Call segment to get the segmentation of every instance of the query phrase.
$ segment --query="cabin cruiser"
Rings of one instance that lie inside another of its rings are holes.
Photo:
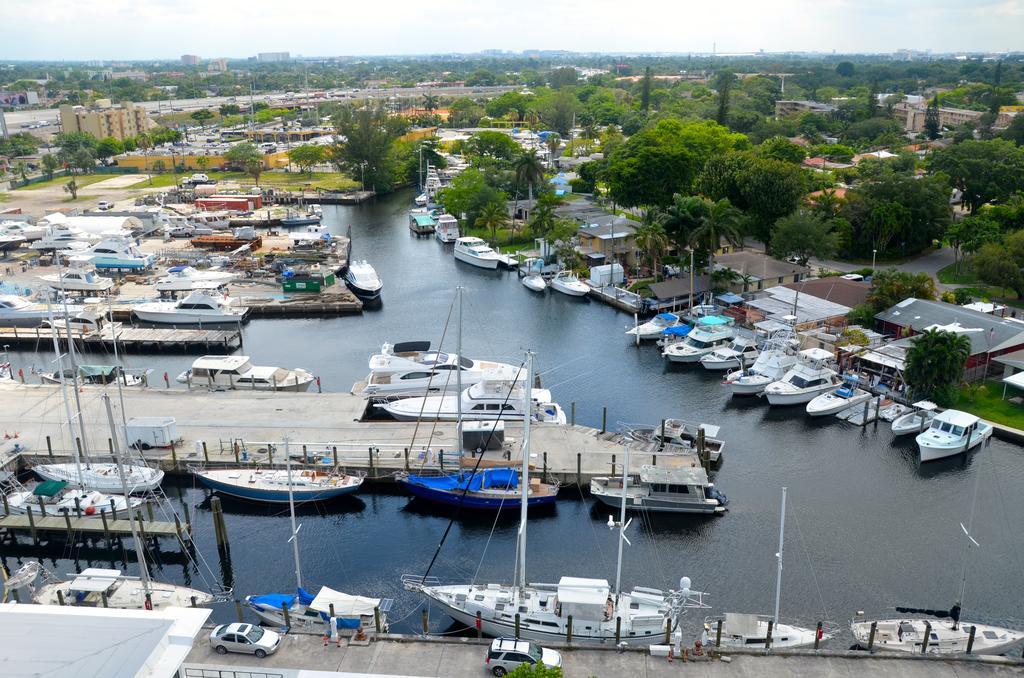
[[[930,461],[956,455],[969,450],[981,444],[993,434],[992,425],[967,412],[950,409],[935,415],[927,429],[916,436],[921,461]]]
[[[191,214],[187,217],[189,221],[194,227],[197,235],[210,234],[214,231],[219,230],[224,230],[230,227],[230,214],[227,212],[219,212],[199,211]]]
[[[88,249],[91,245],[100,241],[100,236],[89,234],[82,230],[70,225],[57,223],[48,227],[43,237],[31,243],[30,249],[37,251],[80,251]]]
[[[381,352],[370,357],[369,362],[370,372],[365,381],[357,383],[353,388],[353,393],[364,397],[395,394],[420,394],[430,392],[454,391],[457,387],[456,371],[461,372],[461,382],[464,388],[472,386],[490,375],[498,375],[502,378],[513,380],[519,369],[509,364],[471,359],[461,355],[457,363],[456,354],[430,350],[430,342],[402,342],[393,345],[386,342],[381,348]]]
[[[65,291],[84,292],[108,292],[114,285],[113,278],[99,276],[96,272],[77,267],[73,267],[64,270],[57,274],[39,276],[40,280],[48,283],[49,287]]]
[[[383,284],[373,266],[365,261],[350,262],[344,278],[347,286],[357,297],[367,301],[377,300],[381,295]]]
[[[222,389],[292,391],[305,392],[316,378],[313,374],[301,368],[288,369],[264,366],[254,366],[248,356],[234,355],[207,355],[196,359],[190,368],[177,376],[176,381],[198,387],[206,387],[218,390]]]
[[[468,236],[455,239],[454,255],[457,260],[485,269],[496,270],[500,259],[499,255],[484,241],[476,237]]]
[[[642,340],[651,340],[661,338],[665,329],[683,324],[679,316],[672,313],[664,312],[666,313],[660,313],[650,320],[627,330],[625,334],[631,336],[638,337]]]
[[[892,420],[891,425],[892,432],[896,436],[906,435],[911,433],[919,434],[929,427],[931,422],[937,414],[937,404],[926,400],[922,400],[912,404],[909,411],[898,416]]]
[[[142,270],[152,267],[156,261],[156,256],[152,254],[144,254],[133,244],[126,240],[115,238],[107,238],[89,248],[75,253],[70,257],[70,263],[79,265],[90,264],[98,268]]]
[[[781,331],[773,334],[767,341],[751,367],[733,371],[727,374],[723,384],[729,386],[733,395],[756,395],[762,392],[767,385],[782,378],[797,360],[795,349],[796,341],[791,331]]]
[[[167,275],[157,280],[156,289],[160,292],[170,292],[200,290],[213,290],[225,285],[235,277],[233,273],[207,270],[200,270],[190,266],[175,266],[168,269]]]
[[[62,318],[66,315],[75,315],[83,310],[83,306],[65,306],[61,304],[55,304],[48,308],[47,304],[35,303],[14,295],[0,295],[0,326],[38,327],[52,316],[56,318]]]
[[[139,578],[122,575],[120,570],[112,569],[86,568],[80,574],[72,575],[71,580],[47,583],[38,588],[33,595],[34,602],[43,605],[64,605],[90,607],[107,607],[117,609],[159,609],[173,607],[190,607],[194,605],[209,605],[215,598],[208,593],[182,586],[154,581],[149,581],[145,586]]]
[[[461,406],[461,419],[466,420],[522,420],[524,416],[523,406],[524,402],[522,380],[507,379],[503,374],[490,376],[466,389],[460,394],[420,396],[400,399],[375,405],[398,421],[458,421]],[[550,390],[533,388],[531,396],[532,404],[531,417],[534,421],[565,424],[566,420],[565,414],[558,404],[551,401]]]
[[[140,376],[126,373],[120,365],[78,365],[77,378],[80,385],[105,385],[119,382],[126,387],[139,386],[144,384],[145,380]],[[66,368],[61,372],[39,373],[40,379],[42,383],[58,384],[63,383],[71,383],[75,374],[71,369]]]
[[[17,236],[21,236],[25,241],[30,243],[39,240],[45,236],[47,232],[47,226],[39,225],[32,225],[25,222],[8,220],[0,221],[0,233]]]
[[[437,240],[443,243],[453,243],[460,237],[460,231],[458,222],[456,218],[450,214],[444,213],[437,217],[434,233]]]
[[[555,274],[548,284],[553,290],[570,296],[580,297],[585,296],[589,293],[590,289],[584,282],[580,281],[574,272],[563,270]]]
[[[848,376],[844,383],[837,388],[817,396],[807,403],[806,410],[807,414],[813,417],[837,414],[850,408],[864,403],[872,399],[872,394],[868,391],[857,387],[857,379]]]
[[[414,202],[417,206],[421,207],[425,207],[429,202],[429,198],[426,193],[421,193],[414,198]]]
[[[724,514],[728,499],[717,490],[709,480],[706,472],[701,466],[685,466],[679,467],[643,465],[638,479],[628,478],[624,492],[622,477],[594,477],[590,485],[591,494],[602,503],[617,508],[621,507],[623,495],[627,497],[626,509],[658,512],[711,514]]]
[[[697,363],[701,357],[731,343],[735,335],[732,319],[724,316],[716,315],[708,315],[698,317],[696,323],[683,341],[670,344],[663,349],[663,356],[672,362],[683,363]]]
[[[738,367],[742,369],[755,361],[759,355],[759,350],[755,341],[747,337],[736,336],[728,347],[722,347],[702,356],[699,361],[705,369],[713,371],[726,370]]]
[[[931,620],[923,618],[900,618],[871,621],[853,619],[851,630],[858,645],[866,650],[870,644],[875,650],[887,650],[919,654],[924,652],[924,641],[927,632],[928,644],[927,653],[941,655],[966,653],[971,630],[974,629],[972,654],[998,655],[1006,653],[1024,640],[1024,632],[991,625],[959,620],[960,608],[956,606],[949,613],[941,612],[942,616]],[[941,611],[928,610],[929,614],[936,615]]]
[[[781,379],[766,386],[763,393],[771,405],[790,405],[807,403],[818,395],[831,390],[843,381],[833,368],[834,362],[833,354],[821,348],[811,348],[800,351],[797,362],[793,366]]]
[[[436,222],[434,218],[426,208],[411,210],[409,215],[410,219],[410,230],[417,235],[428,235],[436,230]]]
[[[232,305],[233,298],[225,296],[220,299],[196,290],[183,299],[176,301],[162,301],[141,303],[131,306],[132,313],[140,320],[150,322],[168,324],[201,324],[238,323],[244,320],[249,311],[249,307],[237,307]]]
[[[27,242],[21,235],[12,234],[0,232],[0,252],[8,252],[16,250],[23,244]]]

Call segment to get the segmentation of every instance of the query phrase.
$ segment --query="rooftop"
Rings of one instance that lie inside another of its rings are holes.
[[[773,258],[757,251],[742,250],[733,253],[716,255],[714,259],[717,268],[730,268],[742,275],[750,275],[756,279],[770,280],[785,276],[796,275],[807,276],[811,270],[807,267]]]
[[[808,295],[852,308],[857,305],[865,303],[871,284],[861,281],[856,281],[845,279],[839,276],[803,280],[797,283],[790,283],[783,286],[790,289],[799,290],[801,295]]]
[[[1024,322],[1015,318],[995,316],[944,302],[909,298],[874,316],[877,320],[917,332],[931,328],[966,334],[970,338],[973,355],[993,352],[1024,345]]]

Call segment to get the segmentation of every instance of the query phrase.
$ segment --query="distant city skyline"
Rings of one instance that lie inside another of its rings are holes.
[[[432,3],[391,0],[385,5],[316,0],[295,4],[262,1],[209,3],[204,0],[106,0],[99,4],[70,0],[5,0],[2,12],[5,34],[0,60],[171,60],[190,53],[207,58],[245,58],[263,51],[322,56],[474,53],[489,49],[520,51],[527,49],[614,53],[692,52],[697,53],[811,52],[888,53],[903,49],[940,52],[998,52],[1024,50],[1024,0],[905,0],[899,3],[875,0],[784,0],[768,5],[758,0],[735,0],[729,3],[699,4],[643,0],[626,4],[604,0],[530,0],[491,6],[467,0],[444,0]]]

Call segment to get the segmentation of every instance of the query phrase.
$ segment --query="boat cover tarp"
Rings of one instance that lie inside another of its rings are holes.
[[[308,607],[313,610],[323,613],[329,613],[332,603],[336,617],[353,618],[357,621],[360,616],[373,616],[375,608],[380,605],[380,599],[346,594],[327,587],[323,587]],[[340,628],[355,628],[349,625]]]
[[[732,293],[725,293],[717,295],[717,296],[714,298],[724,303],[733,305],[741,303],[744,301],[743,297]]]
[[[495,468],[472,474],[464,474],[440,476],[409,476],[409,481],[431,489],[442,491],[478,491],[482,489],[505,488],[510,488],[518,485],[518,473],[515,469]]]
[[[669,321],[674,322],[678,321],[678,317],[674,314],[665,312],[664,313],[660,313],[655,317],[665,320]]]
[[[663,329],[661,333],[664,335],[684,337],[688,335],[692,329],[692,327],[685,325],[678,325]]]
[[[427,215],[417,215],[413,217],[416,225],[420,227],[433,226],[435,225],[435,221],[431,216]]]
[[[288,609],[292,608],[296,600],[296,596],[291,594],[272,593],[250,597],[250,601],[254,604],[265,606],[273,609],[280,610],[282,605],[286,605]]]
[[[40,483],[33,488],[33,496],[50,497],[54,496],[64,489],[67,485],[67,482],[61,481],[48,480]]]
[[[111,377],[115,375],[117,371],[117,365],[79,365],[79,374],[85,377]]]
[[[313,601],[315,597],[311,594],[301,587],[298,587],[297,592],[299,602],[303,605],[309,606]]]
[[[701,317],[698,321],[701,325],[714,326],[724,325],[730,323],[731,319],[722,316],[712,315]]]

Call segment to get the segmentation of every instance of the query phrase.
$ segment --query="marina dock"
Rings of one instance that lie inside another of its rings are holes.
[[[115,339],[119,350],[135,352],[149,351],[232,352],[242,346],[241,332],[237,329],[215,329],[137,328],[115,323],[100,330],[89,332],[71,330],[71,335],[78,349],[112,352]],[[62,327],[56,329],[40,327],[29,328],[5,327],[0,329],[0,344],[7,344],[13,347],[51,347],[54,335],[61,346],[66,346],[68,334]]]

